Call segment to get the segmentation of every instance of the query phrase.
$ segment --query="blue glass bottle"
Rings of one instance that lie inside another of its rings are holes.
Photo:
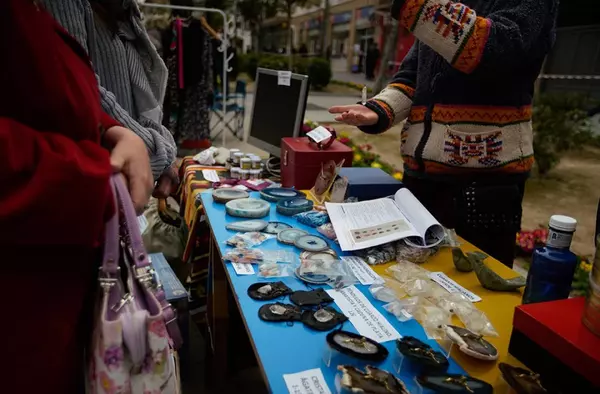
[[[568,298],[571,289],[571,285],[577,264],[577,256],[569,250],[577,222],[574,218],[561,215],[553,215],[550,219],[549,232],[546,245],[536,248],[533,253],[531,266],[528,274],[526,287],[523,298],[524,304],[557,300]]]

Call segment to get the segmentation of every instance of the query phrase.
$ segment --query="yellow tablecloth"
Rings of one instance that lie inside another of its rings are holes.
[[[453,350],[451,356],[472,376],[485,381],[493,385],[496,393],[505,393],[506,385],[500,377],[500,373],[497,364],[501,362],[506,362],[512,365],[522,366],[518,361],[508,354],[508,348],[512,327],[513,316],[515,307],[521,304],[522,292],[495,292],[484,289],[479,282],[474,272],[468,273],[463,273],[456,270],[453,264],[451,251],[449,248],[445,248],[420,266],[432,272],[443,272],[462,286],[481,297],[482,301],[476,303],[477,308],[487,315],[500,337],[487,337],[485,338],[499,350],[499,359],[495,362],[489,362],[473,359],[458,351]],[[490,258],[485,261],[486,265],[504,278],[511,278],[518,274],[496,260]],[[385,275],[385,269],[394,263],[376,266],[373,269],[380,275]],[[461,248],[464,252],[479,250],[469,243],[463,241]],[[462,326],[457,318],[455,324]]]

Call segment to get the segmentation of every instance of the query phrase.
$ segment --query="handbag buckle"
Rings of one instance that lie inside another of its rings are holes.
[[[110,273],[103,271],[103,267],[99,267],[99,271],[100,271],[98,279],[100,285],[105,292],[107,292],[113,287],[117,284],[117,277],[110,277]],[[120,267],[117,267],[117,274],[120,270]]]
[[[151,267],[143,267],[139,268],[136,268],[136,277],[140,283],[141,283],[147,288],[149,288],[154,284],[155,280],[155,275],[156,271]]]

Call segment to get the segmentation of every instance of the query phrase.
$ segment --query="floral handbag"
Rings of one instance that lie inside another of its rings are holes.
[[[100,288],[96,310],[92,343],[89,353],[88,378],[88,392],[95,394],[175,394],[180,391],[170,333],[180,342],[179,334],[175,329],[167,330],[167,326],[175,319],[174,313],[164,298],[163,292],[156,288],[153,272],[143,245],[133,206],[126,187],[120,178],[113,177],[111,185],[115,198],[116,213],[107,223],[103,259],[99,275]],[[170,310],[166,317],[164,310]]]

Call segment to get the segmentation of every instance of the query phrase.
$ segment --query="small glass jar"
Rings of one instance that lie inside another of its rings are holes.
[[[234,167],[230,169],[230,175],[232,179],[240,179],[240,168],[236,167]]]
[[[233,162],[234,157],[236,153],[241,152],[239,151],[241,150],[233,148],[235,149],[230,149],[230,158]]]
[[[240,169],[239,171],[240,175],[240,179],[244,180],[248,180],[249,178],[249,170],[245,169]]]
[[[253,156],[251,159],[252,169],[256,170],[257,169],[261,169],[262,160],[257,156]]]
[[[252,168],[252,161],[250,158],[246,157],[240,159],[240,168],[248,170]]]
[[[233,163],[238,166],[240,165],[240,160],[244,157],[244,153],[240,152],[235,152],[233,156]]]
[[[261,172],[263,172],[259,169],[251,169],[249,172],[249,178],[252,180],[261,179]]]

